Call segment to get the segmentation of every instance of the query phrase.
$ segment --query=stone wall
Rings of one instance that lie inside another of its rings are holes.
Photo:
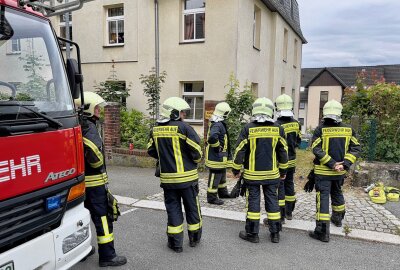
[[[108,160],[108,164],[111,165],[129,167],[137,167],[148,168],[155,167],[156,160],[148,155],[146,150],[141,150],[137,149],[131,150],[124,148],[113,148],[112,153],[112,158]]]
[[[108,160],[112,159],[112,149],[116,147],[120,147],[121,143],[120,128],[121,123],[120,118],[120,107],[119,103],[113,102],[108,102],[104,109],[104,143],[106,159]]]
[[[361,162],[358,169],[354,175],[353,180],[353,186],[366,186],[373,183],[378,182],[383,182],[385,185],[400,188],[400,164],[391,163],[375,162],[371,163],[367,162]]]

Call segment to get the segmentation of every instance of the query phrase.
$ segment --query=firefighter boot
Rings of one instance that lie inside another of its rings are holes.
[[[224,198],[232,198],[230,193],[229,193],[227,188],[226,187],[218,189],[218,194],[219,198],[223,199]]]
[[[173,237],[172,236],[168,236],[168,245],[167,243],[168,248],[169,248],[177,253],[181,253],[183,250],[183,248],[182,247],[178,247],[177,244],[178,241]]]
[[[286,208],[285,206],[281,206],[280,208],[281,218],[281,224],[285,224]]]
[[[324,242],[329,242],[329,235],[330,233],[329,228],[329,224],[330,223],[326,222],[317,221],[315,230],[311,232],[309,232],[309,236],[314,239]]]
[[[200,242],[202,232],[201,228],[199,231],[195,232],[190,232],[190,230],[188,234],[189,236],[189,246],[192,247],[196,247]]]
[[[279,243],[280,239],[280,237],[279,232],[275,233],[271,233],[270,235],[270,238],[272,243]]]
[[[254,243],[259,243],[259,238],[258,234],[248,233],[245,231],[240,231],[239,236],[241,239]]]
[[[331,222],[337,227],[342,227],[342,220],[344,217],[345,213],[343,212],[337,212],[333,211],[332,214],[331,218]]]
[[[286,210],[286,219],[291,220],[293,219],[292,214],[293,211],[295,207],[295,202],[286,202],[286,206],[285,204]]]
[[[278,221],[275,220],[268,220],[268,224],[270,233],[270,238],[272,243],[279,243],[280,238],[279,233],[279,231],[282,231],[282,225],[279,219]]]
[[[224,202],[218,198],[217,194],[211,193],[207,193],[207,201],[209,204],[222,205],[224,204]]]
[[[117,266],[121,266],[126,264],[127,262],[127,261],[126,257],[122,256],[117,256],[112,259],[107,261],[99,261],[99,265],[100,267]]]

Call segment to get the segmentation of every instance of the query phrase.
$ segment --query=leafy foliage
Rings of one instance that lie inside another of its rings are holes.
[[[351,115],[357,115],[360,119],[360,137],[363,144],[363,157],[368,158],[372,150],[375,156],[375,160],[380,161],[393,162],[400,163],[400,86],[395,84],[387,83],[383,80],[375,81],[374,85],[367,87],[365,83],[365,75],[361,74],[357,80],[357,85],[356,89],[346,89],[344,97],[344,102],[343,117],[345,121],[350,121]],[[376,123],[376,129],[374,129],[374,123]]]
[[[147,147],[148,138],[150,130],[150,120],[141,112],[133,109],[129,111],[121,109],[121,141],[122,145],[127,146],[131,143],[133,143],[136,149],[146,149]]]
[[[238,137],[242,128],[247,123],[246,114],[247,116],[251,115],[252,105],[255,100],[255,97],[251,89],[251,85],[247,83],[243,86],[243,91],[240,91],[240,84],[237,78],[232,73],[229,78],[229,83],[225,87],[229,89],[225,97],[226,101],[230,106],[232,110],[227,120],[228,130],[230,139],[231,151],[233,152]]]
[[[165,83],[166,78],[167,74],[164,70],[158,77],[154,67],[150,70],[148,75],[141,74],[140,81],[143,86],[143,91],[148,100],[147,102],[148,106],[147,110],[152,118],[152,124],[153,126],[159,113],[160,91],[161,93],[162,84]]]

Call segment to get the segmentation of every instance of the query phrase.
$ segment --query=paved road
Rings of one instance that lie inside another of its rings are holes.
[[[400,219],[400,202],[388,202],[383,206],[388,210],[394,215],[398,218]]]
[[[187,235],[185,235],[184,252],[178,255],[167,248],[165,231],[166,213],[162,211],[139,209],[121,217],[115,227],[116,246],[119,253],[128,257],[128,265],[116,269],[254,269],[400,269],[399,250],[397,246],[350,240],[334,236],[328,244],[309,239],[305,232],[287,230],[282,235],[281,243],[277,244],[270,243],[265,233],[266,229],[262,228],[261,240],[260,244],[251,244],[238,238],[238,232],[243,229],[244,223],[240,222],[209,218],[204,219],[204,232],[202,243],[196,248],[189,248],[187,241]],[[98,269],[97,262],[97,253],[86,261],[75,266],[74,270],[83,270]]]

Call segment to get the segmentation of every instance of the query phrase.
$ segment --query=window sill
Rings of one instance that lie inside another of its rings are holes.
[[[123,47],[124,46],[124,42],[123,44],[113,44],[103,45],[103,48],[108,48],[119,47]]]
[[[194,125],[203,125],[204,120],[191,120],[185,119],[184,121],[189,124]]]
[[[253,49],[254,49],[260,52],[262,50],[258,48],[253,45]]]
[[[190,44],[201,43],[205,43],[205,40],[192,40],[194,41],[188,40],[190,41],[182,41],[178,43],[181,45]]]
[[[17,51],[19,52],[7,52],[6,55],[20,55],[21,53],[21,51]]]

